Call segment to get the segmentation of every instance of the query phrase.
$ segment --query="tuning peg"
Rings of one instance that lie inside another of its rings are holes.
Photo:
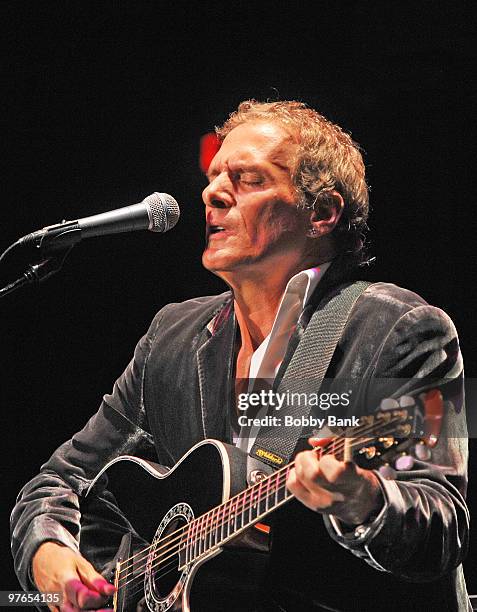
[[[401,456],[397,458],[394,464],[396,469],[399,471],[406,471],[411,470],[414,464],[414,460],[412,456],[408,455],[401,455]]]
[[[399,398],[399,406],[402,408],[407,408],[411,407],[415,405],[415,401],[413,397],[404,395]]]
[[[372,459],[376,456],[377,452],[376,447],[372,446],[368,447],[364,447],[359,450],[359,454],[363,454],[365,455],[366,459],[370,460]]]
[[[395,479],[396,477],[396,472],[389,464],[385,464],[380,467],[378,471],[382,477],[388,480]]]
[[[425,461],[429,461],[432,455],[431,451],[424,443],[420,442],[414,447],[414,453],[416,457],[420,460]]]
[[[398,401],[393,398],[385,398],[381,401],[380,405],[380,409],[384,411],[390,410],[394,410],[399,409],[399,405]]]
[[[384,437],[381,437],[377,440],[383,445],[384,449],[387,449],[391,447],[395,444],[395,438],[392,436],[388,436]]]

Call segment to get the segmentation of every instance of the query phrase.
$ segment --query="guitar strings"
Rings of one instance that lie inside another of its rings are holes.
[[[228,517],[221,523],[214,525],[209,524],[208,522],[203,520],[209,513],[207,513],[195,520],[202,520],[202,524],[198,527],[198,533],[195,534],[196,540],[193,546],[199,544],[199,553],[198,557],[206,552],[200,553],[200,538],[204,538],[204,543],[206,537],[210,535],[215,531],[217,534],[217,529],[223,526],[228,522],[230,525],[230,517]],[[243,513],[253,508],[257,508],[262,501],[266,501],[270,494],[269,487],[264,495],[256,497],[252,495],[242,500],[243,505],[242,508],[236,508],[237,512]],[[164,564],[164,562],[173,557],[175,557],[181,546],[181,541],[178,544],[163,551],[162,555],[156,556],[154,560],[156,563],[151,564],[150,570],[156,569]],[[283,468],[279,472],[275,472],[272,477],[278,476],[274,485],[276,490],[271,491],[271,495],[275,495],[285,487],[288,473],[293,466],[294,461]],[[127,578],[131,575],[122,577],[122,579],[127,581],[119,586],[122,588],[143,576],[147,570],[147,564],[147,563],[140,568],[141,571],[146,566],[146,570],[140,572],[128,581]],[[328,444],[324,447],[315,447],[313,450],[320,452],[326,449],[332,444]],[[349,445],[351,447],[362,444],[364,440],[360,439],[360,440]],[[281,503],[287,501],[294,496],[290,493],[288,497],[284,497]],[[246,527],[250,526],[255,522],[259,520],[260,516],[253,519],[249,519],[251,524]],[[191,523],[176,531],[184,530],[184,528],[191,525]],[[174,549],[173,553],[163,558],[165,554],[172,552]],[[157,580],[164,575],[164,573],[156,577]],[[282,482],[278,484],[284,475],[285,477]],[[244,490],[248,492],[252,490],[252,488]],[[213,547],[209,541],[209,548],[213,548]],[[239,497],[245,492],[241,492],[237,497]],[[199,531],[205,527],[205,531],[201,532]],[[249,506],[244,505],[248,502],[250,502]],[[234,519],[235,522],[237,518],[235,514]],[[269,511],[266,510],[265,513],[260,513],[262,515]],[[387,425],[392,424],[391,420]],[[121,570],[120,573],[124,572],[126,570]],[[128,570],[132,571],[131,566]],[[264,481],[261,481],[263,487]],[[167,567],[171,564],[168,563],[166,567]],[[385,435],[386,431],[382,433]],[[339,445],[342,447],[345,445]],[[217,547],[220,544],[216,544]],[[169,570],[167,573],[173,570]],[[136,565],[136,570],[138,569]]]
[[[347,439],[354,439],[340,435],[334,437],[322,447],[314,447],[314,450],[323,454],[335,454],[343,449]],[[166,542],[174,536],[189,527],[193,526],[195,522],[201,520],[206,516],[215,510],[217,510],[243,495],[244,491],[241,492],[220,505],[191,522],[168,535],[163,538],[162,545],[158,550],[166,546]],[[381,427],[382,423],[368,425],[363,425],[355,429],[354,434],[368,433],[372,433],[374,426]],[[125,565],[140,555],[145,556],[154,545],[150,545],[120,563],[121,566]],[[294,465],[294,461],[274,473],[262,481],[262,483],[270,478],[271,480],[288,467]],[[401,420],[399,418],[384,424],[385,426]],[[258,488],[258,484],[245,490],[251,490],[256,487]],[[119,571],[128,571],[127,567]],[[363,440],[359,440],[359,444],[363,444]],[[138,559],[133,563],[137,563]],[[175,539],[180,536],[177,535]]]
[[[157,568],[164,565],[165,561],[177,556],[177,552],[175,551],[167,557],[158,560],[157,556],[155,559],[156,563],[151,565],[150,570],[158,569]],[[120,585],[120,589],[124,587],[138,579],[142,579],[142,576],[147,572],[147,564],[142,566],[141,570],[146,566],[146,570],[142,571],[138,575],[134,576],[129,580],[126,579],[129,576],[124,576],[123,580],[127,580],[126,583]],[[250,499],[246,501],[251,501],[250,505],[243,507],[241,511],[242,513],[247,511],[261,503],[264,499],[265,501],[268,494],[258,499]],[[201,535],[199,532],[199,537],[204,538],[204,543],[206,537],[211,534],[215,531],[221,526],[225,525],[225,521],[207,531],[208,525],[205,526],[206,530]],[[262,515],[266,514],[268,511],[266,510],[265,512],[251,520],[249,525],[245,526],[244,529],[248,528],[255,522],[259,521]],[[287,497],[285,497],[281,500],[281,504],[286,502],[294,497],[290,492]],[[171,548],[164,553],[166,554],[174,549],[180,550],[180,542],[179,544]],[[170,573],[171,569],[166,572],[159,575],[155,576],[155,580],[162,578],[165,574]],[[286,476],[285,478],[278,488],[278,490],[285,488],[286,480]],[[213,549],[213,548],[221,545],[217,543],[214,547],[213,547],[209,541],[209,549]],[[199,548],[199,553],[196,558],[202,556],[207,551],[201,552]],[[176,561],[173,561],[174,566],[178,569]],[[169,563],[163,567],[169,567],[171,563],[170,561]],[[199,543],[199,547],[201,542],[196,540],[195,544]],[[291,464],[286,468],[292,468]],[[281,474],[280,478],[285,474]]]
[[[294,461],[288,465],[274,473],[268,478],[263,480],[255,486],[240,492],[240,493],[211,511],[210,511],[186,525],[175,531],[164,538],[162,544],[156,552],[156,560],[162,556],[157,554],[168,545],[169,549],[163,551],[162,555],[168,553],[171,549],[169,545],[181,537],[181,533],[188,529],[192,538],[196,538],[194,545],[197,544],[197,536],[200,538],[208,534],[207,529],[209,525],[207,523],[210,517],[213,521],[212,514],[215,510],[219,516],[220,510],[228,503],[232,510],[243,513],[251,508],[251,506],[244,506],[248,501],[246,492],[251,491],[250,499],[253,499],[253,492],[262,489],[265,481],[269,480],[269,485],[274,478],[275,480],[274,486],[277,494],[281,485],[278,484],[281,478],[294,465]],[[319,453],[325,454],[341,452],[345,444],[345,439],[336,437],[322,447],[315,447],[315,451]],[[142,554],[142,558],[137,560],[126,567],[120,570],[119,574],[129,571],[135,565],[145,558],[147,553],[154,546],[152,545],[133,556],[135,557]],[[224,511],[220,518],[225,520],[221,523],[212,527],[216,529],[224,525],[230,518]],[[350,447],[362,444],[368,440],[359,439],[358,441],[353,443]],[[259,496],[252,501],[252,505],[263,501],[263,497]],[[362,431],[368,430],[370,431],[375,427],[370,425],[361,427]],[[123,565],[132,560],[132,556],[119,565]],[[265,498],[270,495],[269,486]],[[235,507],[230,502],[236,500]],[[385,425],[390,425],[394,421],[390,421]],[[194,525],[197,527],[194,534]],[[272,490],[272,495],[276,492]],[[175,539],[170,539],[175,535]],[[381,427],[381,423],[377,424]]]
[[[165,551],[161,558],[155,557],[156,562],[151,565],[150,570],[154,570],[160,567],[168,567],[172,562],[176,570],[179,568],[176,560],[175,560],[164,565],[165,562],[177,556],[180,551],[181,543]],[[201,546],[200,538],[206,539],[210,535],[219,528],[228,523],[230,524],[230,520],[227,516],[227,520],[208,530],[209,525],[205,525],[205,531],[201,532],[202,526],[199,527],[198,538],[194,544]],[[147,570],[147,563],[140,568],[141,571],[127,581],[128,576],[122,576],[123,583],[119,588],[124,588],[137,580],[141,580]],[[251,509],[258,506],[258,504],[265,500],[268,494],[258,499],[252,499],[248,498],[249,505],[244,505],[242,509],[237,511],[243,513]],[[281,472],[278,481],[282,480],[275,491],[270,494],[274,497],[277,492],[287,488],[286,487],[287,474]],[[287,492],[285,497],[280,502],[284,503],[293,497],[292,493]],[[160,579],[166,574],[169,573],[172,569],[155,576],[155,580]],[[245,529],[249,527],[255,522],[260,520],[260,515],[243,528]],[[196,558],[197,558],[206,552],[201,553],[199,547],[199,553]],[[292,465],[288,465],[287,470],[291,469]],[[169,552],[172,553],[165,557],[163,556]],[[209,549],[213,548],[209,542]],[[142,584],[139,589],[142,590]],[[145,566],[146,570],[142,571]],[[233,529],[236,529],[235,524]],[[236,517],[232,519],[235,521]]]
[[[346,439],[353,439],[349,436],[335,436],[322,447],[313,447],[317,450],[328,451],[332,453],[337,451],[341,451]],[[164,537],[162,541],[164,543],[174,535],[189,526],[193,526],[194,522],[202,518],[211,512],[210,511],[199,517],[187,525],[184,526]],[[130,557],[121,562],[121,565],[124,565],[138,556],[148,552],[153,547],[152,543],[151,545],[139,551]],[[367,429],[371,434],[374,425],[363,425],[355,429],[355,433],[366,433]],[[241,492],[218,506],[214,509],[218,509],[226,505],[233,500],[241,496],[245,492],[241,490]],[[288,466],[285,466],[265,479],[272,478],[278,474]],[[363,443],[362,439],[359,444]],[[343,439],[343,443],[339,441]],[[378,426],[383,425],[379,423]],[[254,487],[250,487],[251,490]]]
[[[141,582],[133,587],[133,590],[130,588],[127,594],[128,598],[131,598],[138,594],[143,592],[144,588],[142,582]],[[164,567],[171,567],[166,571],[161,573],[160,579],[173,571],[177,569],[177,564],[175,561],[171,561]],[[131,580],[131,584],[132,582],[134,580]],[[139,577],[142,578],[142,575]],[[119,587],[122,588],[124,587]]]
[[[276,492],[280,489],[281,485],[278,484],[281,477],[292,468],[295,462],[291,462],[265,479],[253,486],[241,492],[227,501],[170,534],[163,539],[162,544],[155,552],[157,553],[181,537],[181,533],[188,529],[192,534],[192,538],[199,536],[199,539],[205,535],[210,534],[207,530],[208,526],[208,518],[212,518],[212,514],[215,512],[219,515],[221,509],[228,504],[233,509],[237,512],[244,512],[252,507],[244,505],[249,501],[247,493],[250,491],[251,495],[250,500],[254,497],[253,492],[263,488],[266,481],[276,480],[273,486],[277,487]],[[347,439],[354,439],[341,436],[336,436],[322,447],[314,447],[314,452],[325,454],[336,454],[344,449]],[[146,557],[150,549],[155,545],[151,545],[120,563],[121,568],[119,574],[130,571],[128,570]],[[377,424],[363,426],[355,431],[355,433],[364,433],[367,429],[370,434]],[[220,519],[226,519],[221,523],[212,527],[216,529],[224,525],[229,518],[224,512]],[[268,490],[265,497],[260,497],[253,499],[252,505],[260,502],[271,494]],[[350,448],[364,443],[369,440],[360,439],[350,444]],[[402,419],[398,418],[393,420],[388,421],[384,426],[388,426]],[[162,555],[156,555],[156,559],[160,559],[163,554],[167,554],[171,550],[170,546],[168,549],[163,551]],[[233,499],[242,504],[241,508],[237,505],[234,509]],[[138,556],[142,554],[142,558],[130,563],[132,559]],[[377,426],[382,428],[382,423],[378,423]],[[129,562],[128,567],[121,567]],[[194,533],[194,523],[196,526],[196,533]],[[200,532],[205,528],[205,534]],[[381,432],[384,435],[389,432]],[[272,496],[275,491],[271,492]],[[171,538],[175,536],[173,540]]]

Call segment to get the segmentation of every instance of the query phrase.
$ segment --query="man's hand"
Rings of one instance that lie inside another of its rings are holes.
[[[38,589],[42,592],[61,592],[63,596],[63,602],[59,608],[63,612],[75,612],[86,609],[98,609],[105,605],[107,600],[115,591],[115,587],[105,580],[84,557],[69,548],[53,542],[46,542],[39,547],[33,558],[32,565],[33,579]],[[51,606],[50,610],[58,610],[57,606]]]
[[[332,514],[348,525],[358,525],[368,522],[371,517],[377,515],[383,506],[384,502],[378,478],[372,471],[363,469],[350,462],[340,462],[331,455],[326,455],[319,460],[315,451],[305,451],[298,454],[295,460],[295,468],[291,470],[287,482],[287,488],[306,506],[312,510],[326,514]],[[320,441],[312,438],[309,442],[316,447]]]

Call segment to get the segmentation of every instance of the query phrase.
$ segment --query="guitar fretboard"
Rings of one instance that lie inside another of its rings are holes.
[[[285,484],[290,470],[295,466],[293,462],[253,485],[221,505],[190,522],[182,536],[179,551],[181,566],[189,564],[214,549],[219,547],[292,498],[293,494],[287,489]],[[339,459],[343,454],[343,442],[336,444],[334,439],[325,449],[319,448],[315,449],[319,456],[330,453],[336,455]]]

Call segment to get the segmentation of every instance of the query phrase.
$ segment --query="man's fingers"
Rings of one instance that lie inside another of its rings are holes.
[[[350,476],[355,473],[355,468],[354,464],[350,463],[339,462],[333,455],[326,455],[320,461],[320,469],[321,475],[324,480],[332,485],[341,481],[342,484],[346,484],[349,480]]]
[[[308,488],[312,490],[314,482],[319,486],[332,487],[345,477],[349,469],[348,464],[337,461],[335,457],[331,455],[325,456],[319,460],[314,451],[305,451],[296,456],[295,465],[298,478],[304,482]]]
[[[44,542],[38,549],[34,557],[32,564],[35,582],[41,592],[61,591],[63,595],[63,602],[60,608],[61,612],[75,612],[79,610],[99,609],[105,606],[109,597],[116,591],[115,587],[107,582],[95,569],[92,564],[83,557],[76,551],[55,542]],[[51,610],[55,611],[55,606],[50,606]]]
[[[352,481],[352,477],[356,474],[356,466],[350,462],[340,462],[332,455],[326,455],[319,460],[314,451],[305,451],[296,456],[295,464],[299,478],[303,480],[310,481],[308,488],[311,488],[312,482],[334,491],[334,485],[345,485]]]
[[[329,437],[311,437],[308,439],[308,443],[315,448],[318,447],[323,447],[327,445],[328,443],[332,442],[333,438]]]
[[[337,490],[342,480],[347,479],[348,465],[342,462],[338,462],[333,456],[325,456],[319,460],[314,451],[304,451],[295,458],[295,469],[291,471],[287,483],[289,490],[306,506],[315,511],[331,511],[335,505],[346,500],[342,490]]]
[[[297,478],[301,481],[309,488],[308,484],[316,480],[320,475],[320,463],[316,455],[313,451],[306,451],[297,455],[295,462],[295,467]]]
[[[96,590],[91,589],[78,579],[71,579],[66,582],[65,589],[66,596],[69,603],[81,610],[90,609],[97,609],[105,604],[106,600],[105,596],[101,594]]]
[[[312,510],[317,511],[328,509],[336,502],[342,501],[343,497],[340,493],[327,490],[314,483],[300,480],[297,475],[294,469],[290,471],[287,483],[287,488],[306,506]]]
[[[65,592],[68,603],[79,609],[97,607],[102,604],[104,600],[99,593],[95,593],[92,591],[78,579],[70,579],[65,584]]]
[[[98,573],[88,561],[82,558],[80,563],[78,565],[77,570],[82,582],[92,590],[99,593],[105,597],[109,597],[113,595],[116,589],[115,589],[114,585],[110,584],[102,575]]]
[[[361,469],[351,462],[338,461],[333,455],[327,455],[319,459],[313,451],[304,451],[296,456],[294,469],[290,471],[287,486],[297,499],[312,510],[334,514],[347,523],[357,525],[367,521],[369,517],[377,514],[383,508],[384,500],[378,478],[372,471]]]

